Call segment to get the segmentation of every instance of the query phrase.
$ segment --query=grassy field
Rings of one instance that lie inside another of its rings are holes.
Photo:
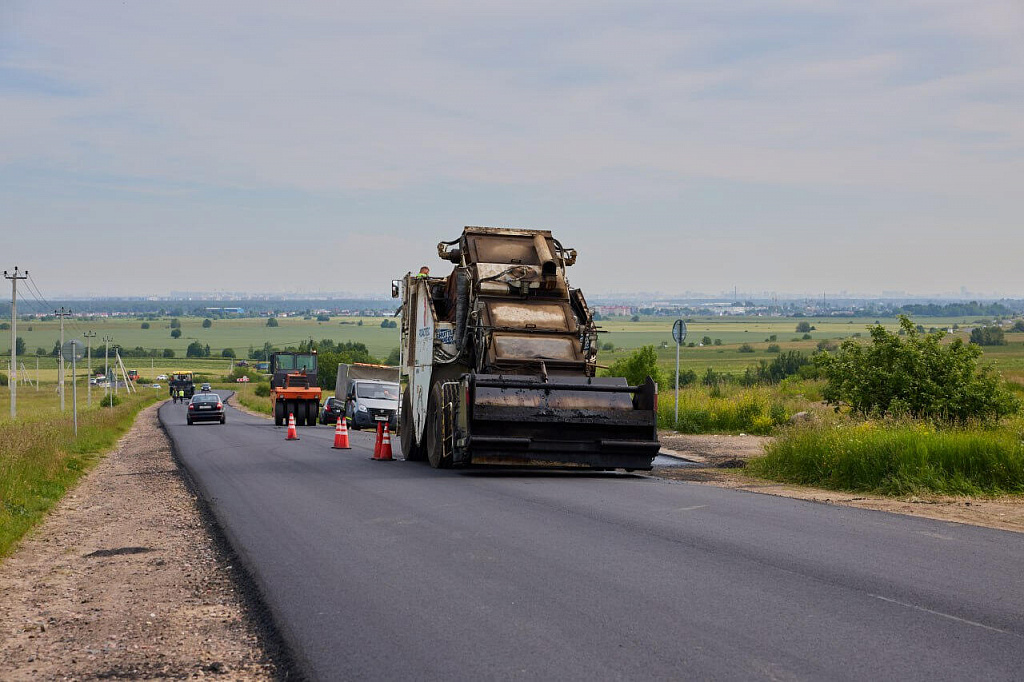
[[[6,410],[0,417],[0,558],[8,553],[19,539],[34,525],[39,522],[52,507],[98,460],[132,424],[138,411],[155,400],[153,394],[143,393],[127,397],[122,393],[123,400],[113,408],[100,408],[96,402],[91,410],[79,405],[79,434],[75,437],[70,412],[61,416],[52,395],[53,386],[47,385],[45,391],[18,393],[19,416],[17,421],[11,421]]]
[[[103,356],[102,338],[110,337],[123,348],[172,349],[178,358],[183,358],[190,343],[197,341],[211,347],[212,354],[219,355],[224,348],[232,348],[240,358],[245,357],[250,346],[259,348],[267,341],[278,347],[297,344],[307,339],[363,342],[374,356],[386,357],[399,343],[399,330],[395,328],[384,329],[379,326],[383,318],[361,317],[332,318],[328,323],[296,318],[280,318],[278,327],[267,327],[264,318],[249,318],[213,320],[211,328],[202,328],[202,318],[180,317],[181,338],[171,338],[171,317],[149,321],[150,329],[142,329],[143,320],[114,318],[74,319],[73,324],[65,323],[65,339],[76,338],[83,339],[83,333],[88,331],[97,333],[92,340],[94,358]],[[50,352],[60,337],[60,322],[20,321],[17,335],[23,338],[32,364],[36,350],[41,347]],[[0,334],[0,348],[10,355],[10,334]]]

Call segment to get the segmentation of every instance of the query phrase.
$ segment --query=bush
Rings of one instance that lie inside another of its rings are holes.
[[[175,350],[168,348],[164,348],[162,354],[162,358],[175,358]]]
[[[1010,328],[1010,332],[1024,332],[1024,320],[1017,320]]]
[[[811,360],[798,351],[788,351],[787,353],[781,354],[770,362],[761,360],[757,366],[747,368],[740,382],[747,387],[757,384],[766,384],[770,385],[777,384],[787,377],[797,374],[802,368],[811,364]]]
[[[781,352],[781,347],[777,344],[773,343],[768,345],[766,352],[775,354]]]
[[[259,397],[269,397],[271,392],[270,384],[266,382],[262,382],[255,385],[254,390],[254,394]]]
[[[845,340],[836,354],[820,354],[814,357],[827,383],[823,392],[826,402],[835,406],[847,405],[854,413],[864,416],[904,415],[959,423],[997,419],[1017,411],[1021,403],[1006,388],[1003,379],[990,367],[978,368],[977,360],[983,352],[978,345],[964,344],[960,338],[947,345],[940,344],[943,333],[921,335],[907,316],[900,316],[900,333],[893,334],[880,325],[869,328],[871,341],[863,345],[852,339]]]
[[[738,353],[754,353],[755,349],[748,343],[742,343],[738,349]]]
[[[273,317],[269,317],[266,323],[267,328],[268,327],[278,327],[279,325],[277,318]]]
[[[208,318],[205,318],[202,323],[202,328],[207,329],[212,327],[212,320]]]
[[[177,329],[181,327],[180,321],[176,318],[171,320],[170,324],[170,328],[175,329]]]
[[[179,338],[182,334],[181,330],[178,328],[173,328],[170,333],[171,337],[175,339]]]
[[[5,387],[9,385],[9,379],[8,375],[4,373],[0,373],[0,386],[5,386]]]
[[[653,345],[647,345],[636,350],[627,357],[616,360],[608,370],[610,376],[625,377],[629,385],[638,385],[643,383],[649,375],[658,385],[663,385],[661,374],[657,364],[657,354]]]
[[[720,346],[722,345],[722,341],[720,338],[716,338],[715,340],[714,338],[713,345],[716,346]]]
[[[1005,334],[1001,327],[995,326],[982,326],[973,329],[970,336],[970,343],[982,346],[986,346],[1007,345]]]
[[[712,344],[712,340],[710,336],[704,335],[706,336],[703,336],[701,341],[701,345],[705,346],[709,346]]]
[[[142,330],[150,329],[150,323],[146,322],[142,322],[140,326]]]
[[[807,333],[805,333],[801,338],[801,340],[811,340],[812,338],[811,334]]]
[[[615,345],[611,342],[606,342],[601,345],[601,350],[610,352],[615,350]]]
[[[328,315],[324,314],[318,314],[316,318],[317,322],[328,322],[330,321],[330,317]]]
[[[798,333],[806,333],[811,332],[812,328],[809,322],[805,321],[800,321],[796,326],[795,331]]]
[[[235,358],[236,354],[233,348],[224,348],[221,353],[221,357],[228,358]]]

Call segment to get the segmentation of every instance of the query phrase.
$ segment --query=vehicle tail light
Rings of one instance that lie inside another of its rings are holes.
[[[217,408],[218,410],[223,409],[223,404],[219,402],[217,405]]]
[[[194,410],[194,404],[190,403],[188,407],[189,410]]]

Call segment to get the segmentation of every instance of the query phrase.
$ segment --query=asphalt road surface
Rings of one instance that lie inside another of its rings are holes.
[[[285,441],[285,429],[229,408],[226,424],[185,425],[184,406],[167,403],[159,411],[178,452],[257,585],[303,674],[311,679],[416,680],[540,679],[545,680],[755,679],[814,680],[1020,680],[1024,675],[1024,535],[670,481],[640,475],[434,471],[422,463],[371,461],[373,434],[353,431],[351,450],[332,450],[333,427],[299,428],[300,441]]]

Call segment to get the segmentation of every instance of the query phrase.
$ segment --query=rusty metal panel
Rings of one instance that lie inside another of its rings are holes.
[[[532,328],[556,331],[572,331],[575,327],[575,321],[567,304],[563,302],[542,303],[534,300],[528,303],[506,302],[499,302],[493,301],[486,304],[489,324],[494,327],[502,328],[525,329]]]
[[[492,345],[494,356],[497,360],[533,359],[565,361],[582,361],[582,355],[579,341],[575,338],[556,336],[547,336],[523,334],[494,333],[492,337]]]

